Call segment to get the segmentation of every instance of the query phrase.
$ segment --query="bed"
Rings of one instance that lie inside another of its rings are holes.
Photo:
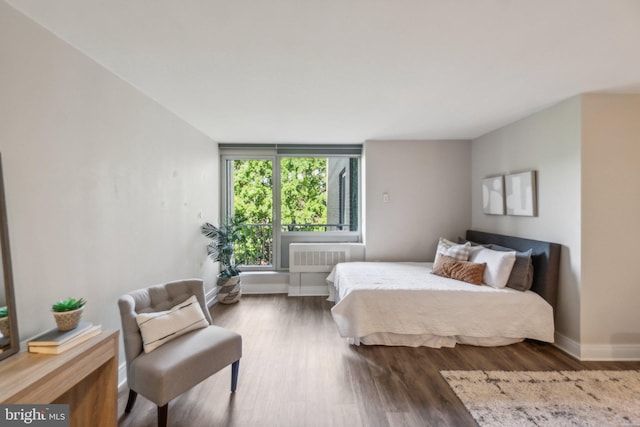
[[[431,274],[433,263],[350,262],[337,264],[328,277],[329,299],[335,303],[331,310],[340,334],[352,344],[402,346],[454,347],[457,343],[484,346],[507,345],[527,339],[548,342],[554,341],[554,313],[557,295],[560,245],[553,243],[477,231],[468,229],[465,240],[482,245],[497,245],[517,251],[530,252],[530,264],[533,268],[530,289],[526,291],[472,284]]]

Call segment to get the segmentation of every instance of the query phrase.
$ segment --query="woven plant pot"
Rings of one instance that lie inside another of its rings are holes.
[[[73,329],[77,327],[80,321],[83,312],[84,306],[75,310],[63,312],[53,312],[56,322],[57,326],[60,331],[67,331]]]
[[[240,276],[235,276],[228,278],[218,278],[217,283],[218,292],[217,295],[217,301],[223,304],[230,304],[235,303],[239,301],[241,296],[241,283]]]
[[[0,318],[0,332],[4,337],[8,337],[10,333],[9,321],[8,317],[2,317],[4,318]]]

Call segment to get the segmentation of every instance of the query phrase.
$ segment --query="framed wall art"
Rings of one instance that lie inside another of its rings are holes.
[[[537,199],[536,176],[536,171],[527,171],[527,172],[505,175],[506,201],[506,209],[507,215],[524,216],[537,216]]]
[[[504,215],[505,211],[504,192],[504,177],[502,176],[489,177],[482,180],[482,193],[483,211],[485,214],[496,215]]]

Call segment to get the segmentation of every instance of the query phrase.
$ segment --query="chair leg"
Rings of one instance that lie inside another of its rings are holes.
[[[166,405],[160,406],[157,407],[158,425],[158,427],[166,427],[167,425],[168,413],[168,402]]]
[[[132,390],[131,389],[128,398],[127,405],[126,403],[125,413],[130,413],[136,401],[136,400],[138,393]]]
[[[239,366],[240,360],[238,360],[234,362],[233,361],[232,368],[231,391],[231,392],[235,392],[237,388],[237,383],[239,370]]]

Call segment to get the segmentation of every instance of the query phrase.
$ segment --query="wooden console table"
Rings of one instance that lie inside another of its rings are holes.
[[[8,404],[45,404],[52,403],[69,404],[70,426],[82,427],[86,426],[115,427],[117,423],[117,411],[118,331],[103,331],[98,335],[59,355],[32,354],[26,351],[26,344],[22,345],[23,351],[0,362],[0,402]]]

